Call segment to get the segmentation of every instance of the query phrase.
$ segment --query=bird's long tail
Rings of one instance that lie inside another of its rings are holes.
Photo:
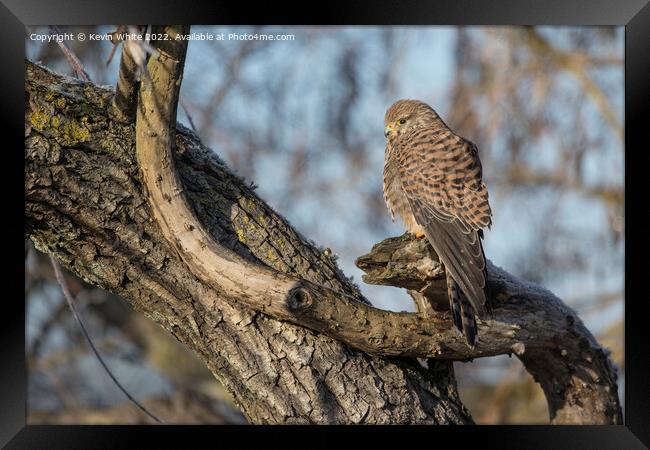
[[[477,326],[472,306],[460,287],[447,270],[446,275],[448,294],[450,304],[450,308],[454,324],[464,337],[468,345],[473,349],[476,343]]]

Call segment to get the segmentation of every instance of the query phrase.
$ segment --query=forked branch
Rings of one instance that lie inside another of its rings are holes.
[[[183,193],[183,187],[175,171],[172,149],[178,96],[187,41],[172,41],[159,46],[160,56],[150,58],[147,68],[153,83],[141,83],[136,126],[136,152],[150,204],[163,234],[192,272],[202,281],[254,310],[324,333],[353,347],[373,354],[465,360],[480,357],[515,353],[542,386],[546,394],[553,420],[564,423],[621,423],[616,384],[616,375],[605,353],[574,312],[548,291],[518,279],[491,264],[488,269],[490,290],[494,296],[494,317],[479,324],[479,342],[474,350],[469,349],[451,326],[447,311],[429,315],[387,312],[363,304],[359,298],[253,263],[218,243],[197,219]],[[434,304],[444,304],[444,290],[439,284],[444,281],[437,258],[423,241],[413,241],[404,237],[385,241],[375,246],[370,254],[359,259],[358,265],[368,273],[363,280],[367,282],[399,286],[420,292]],[[164,31],[173,36],[184,29],[170,27]]]
[[[142,273],[136,276],[133,268],[115,273],[108,263],[124,257],[125,248],[107,242],[113,232],[117,242],[133,241],[135,256],[152,231],[133,237],[123,231],[150,225],[138,215],[123,219],[104,206],[102,195],[92,200],[95,215],[105,215],[105,224],[96,228],[94,215],[68,221],[77,206],[65,199],[77,192],[68,190],[66,196],[53,195],[82,173],[85,183],[95,184],[95,172],[67,171],[66,164],[85,164],[84,153],[112,158],[120,145],[121,158],[128,161],[133,138],[125,126],[121,142],[109,138],[113,132],[101,110],[111,94],[98,90],[93,105],[97,112],[91,121],[73,117],[82,109],[46,103],[66,92],[64,103],[78,101],[82,88],[28,64],[29,123],[36,133],[28,137],[26,196],[30,235],[40,246],[71,260],[69,265],[112,290],[143,294],[145,288],[171,308],[168,313],[179,317],[172,322],[158,311],[162,304],[137,303],[159,321],[168,323],[177,336],[214,358],[219,349],[199,340],[213,333],[225,319],[206,328],[212,319],[199,311],[224,311],[226,299],[236,309],[242,305],[266,315],[310,329],[372,355],[465,360],[480,357],[515,353],[545,390],[553,423],[622,423],[616,388],[616,375],[605,352],[573,312],[550,292],[514,277],[490,264],[489,281],[494,296],[494,317],[479,324],[479,343],[472,352],[453,328],[445,307],[446,295],[437,257],[424,241],[405,236],[385,240],[358,261],[367,282],[404,287],[433,305],[430,314],[394,313],[373,308],[351,283],[344,282],[329,258],[300,243],[301,239],[258,199],[254,199],[219,163],[200,156],[188,156],[182,183],[175,167],[180,150],[185,151],[188,131],[178,138],[175,117],[187,41],[158,41],[159,54],[151,56],[146,67],[151,81],[140,85],[136,125],[136,153],[145,195],[154,219],[168,243],[200,285],[183,276],[183,289],[148,278],[147,264],[140,263]],[[352,408],[335,414],[328,411],[326,398],[308,393],[311,415],[322,421],[383,421],[380,403],[363,413]],[[285,421],[289,417],[304,417],[298,409],[283,409],[282,404],[271,400],[243,405],[249,416],[261,421]],[[241,218],[265,238],[248,246],[256,255],[247,254],[238,243],[225,246],[228,236],[215,236],[215,223],[231,227],[242,243],[250,231],[243,231]],[[220,194],[214,184],[239,194],[229,193],[225,208],[211,211],[211,229],[205,227],[206,205],[216,200],[202,198],[200,183],[212,195]],[[239,398],[247,399],[248,392],[263,389],[269,395],[283,386],[251,383],[249,379],[265,372],[252,372],[241,385],[228,378],[229,385]],[[127,162],[125,174],[114,179],[112,192],[127,192],[125,199],[139,197]],[[86,243],[70,253],[64,248],[79,240],[78,227],[86,233],[100,233],[101,255]],[[379,365],[338,349],[342,362],[352,357],[360,370],[374,370],[376,379],[386,379]],[[321,373],[311,371],[304,375],[319,386],[333,375],[331,367]],[[210,174],[199,183],[188,192],[188,170]],[[87,150],[67,152],[78,159],[61,158],[60,148],[88,146]],[[417,369],[407,368],[406,360],[394,362],[405,366],[401,376],[421,377]],[[400,409],[399,421],[428,421],[430,417],[416,419]],[[162,256],[155,273],[165,272],[172,260]],[[301,266],[291,266],[291,248],[300,253]],[[355,396],[332,390],[339,403]],[[185,33],[184,27],[168,27],[167,34]],[[247,369],[253,354],[241,360],[241,371]],[[105,254],[115,254],[98,266],[94,261]],[[118,227],[109,232],[106,224],[119,219]],[[57,126],[48,117],[50,109],[56,112]],[[254,318],[232,322],[238,325],[254,323]],[[62,228],[71,239],[59,241]],[[295,241],[286,253],[281,246]],[[258,341],[247,341],[248,348]],[[434,405],[423,407],[434,412]],[[300,368],[302,359],[293,362]],[[264,360],[258,363],[278,365]]]

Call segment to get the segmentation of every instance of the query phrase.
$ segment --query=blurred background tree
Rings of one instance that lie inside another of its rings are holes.
[[[383,113],[398,98],[418,98],[431,104],[454,131],[478,144],[494,211],[494,223],[485,240],[486,257],[516,275],[544,285],[574,308],[601,343],[612,350],[612,359],[619,368],[619,394],[624,396],[623,325],[624,236],[623,29],[612,27],[193,27],[193,32],[292,34],[294,40],[272,41],[246,40],[194,41],[189,44],[178,120],[196,129],[204,143],[225,159],[233,169],[256,185],[261,196],[306,236],[333,251],[346,274],[361,277],[353,260],[383,238],[403,233],[402,225],[392,223],[382,198]],[[68,280],[81,305],[95,342],[122,384],[155,413],[172,423],[244,423],[227,393],[191,353],[119,299],[67,274]],[[26,243],[27,354],[29,366],[29,419],[31,423],[144,423],[149,420],[125,400],[87,349],[45,258]],[[542,391],[515,358],[500,357],[455,364],[461,396],[478,423],[548,423],[548,412]],[[113,44],[88,40],[68,42],[95,83],[115,85],[119,57],[106,64]],[[27,31],[27,57],[62,73],[72,73],[57,44],[30,41],[30,32],[47,33],[49,28],[34,28]],[[413,311],[411,299],[398,288],[360,285],[363,291],[379,308]],[[114,27],[61,27],[61,31],[109,33]]]

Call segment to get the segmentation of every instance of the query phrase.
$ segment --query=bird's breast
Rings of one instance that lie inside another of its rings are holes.
[[[384,199],[394,221],[396,215],[401,219],[407,231],[414,233],[421,234],[423,231],[422,227],[416,221],[405,193],[402,186],[396,161],[393,161],[388,151],[384,167],[384,183],[383,185]]]

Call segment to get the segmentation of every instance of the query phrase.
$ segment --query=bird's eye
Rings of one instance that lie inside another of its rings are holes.
[[[397,122],[401,125],[405,124],[406,123],[406,119],[403,118],[401,119]]]

